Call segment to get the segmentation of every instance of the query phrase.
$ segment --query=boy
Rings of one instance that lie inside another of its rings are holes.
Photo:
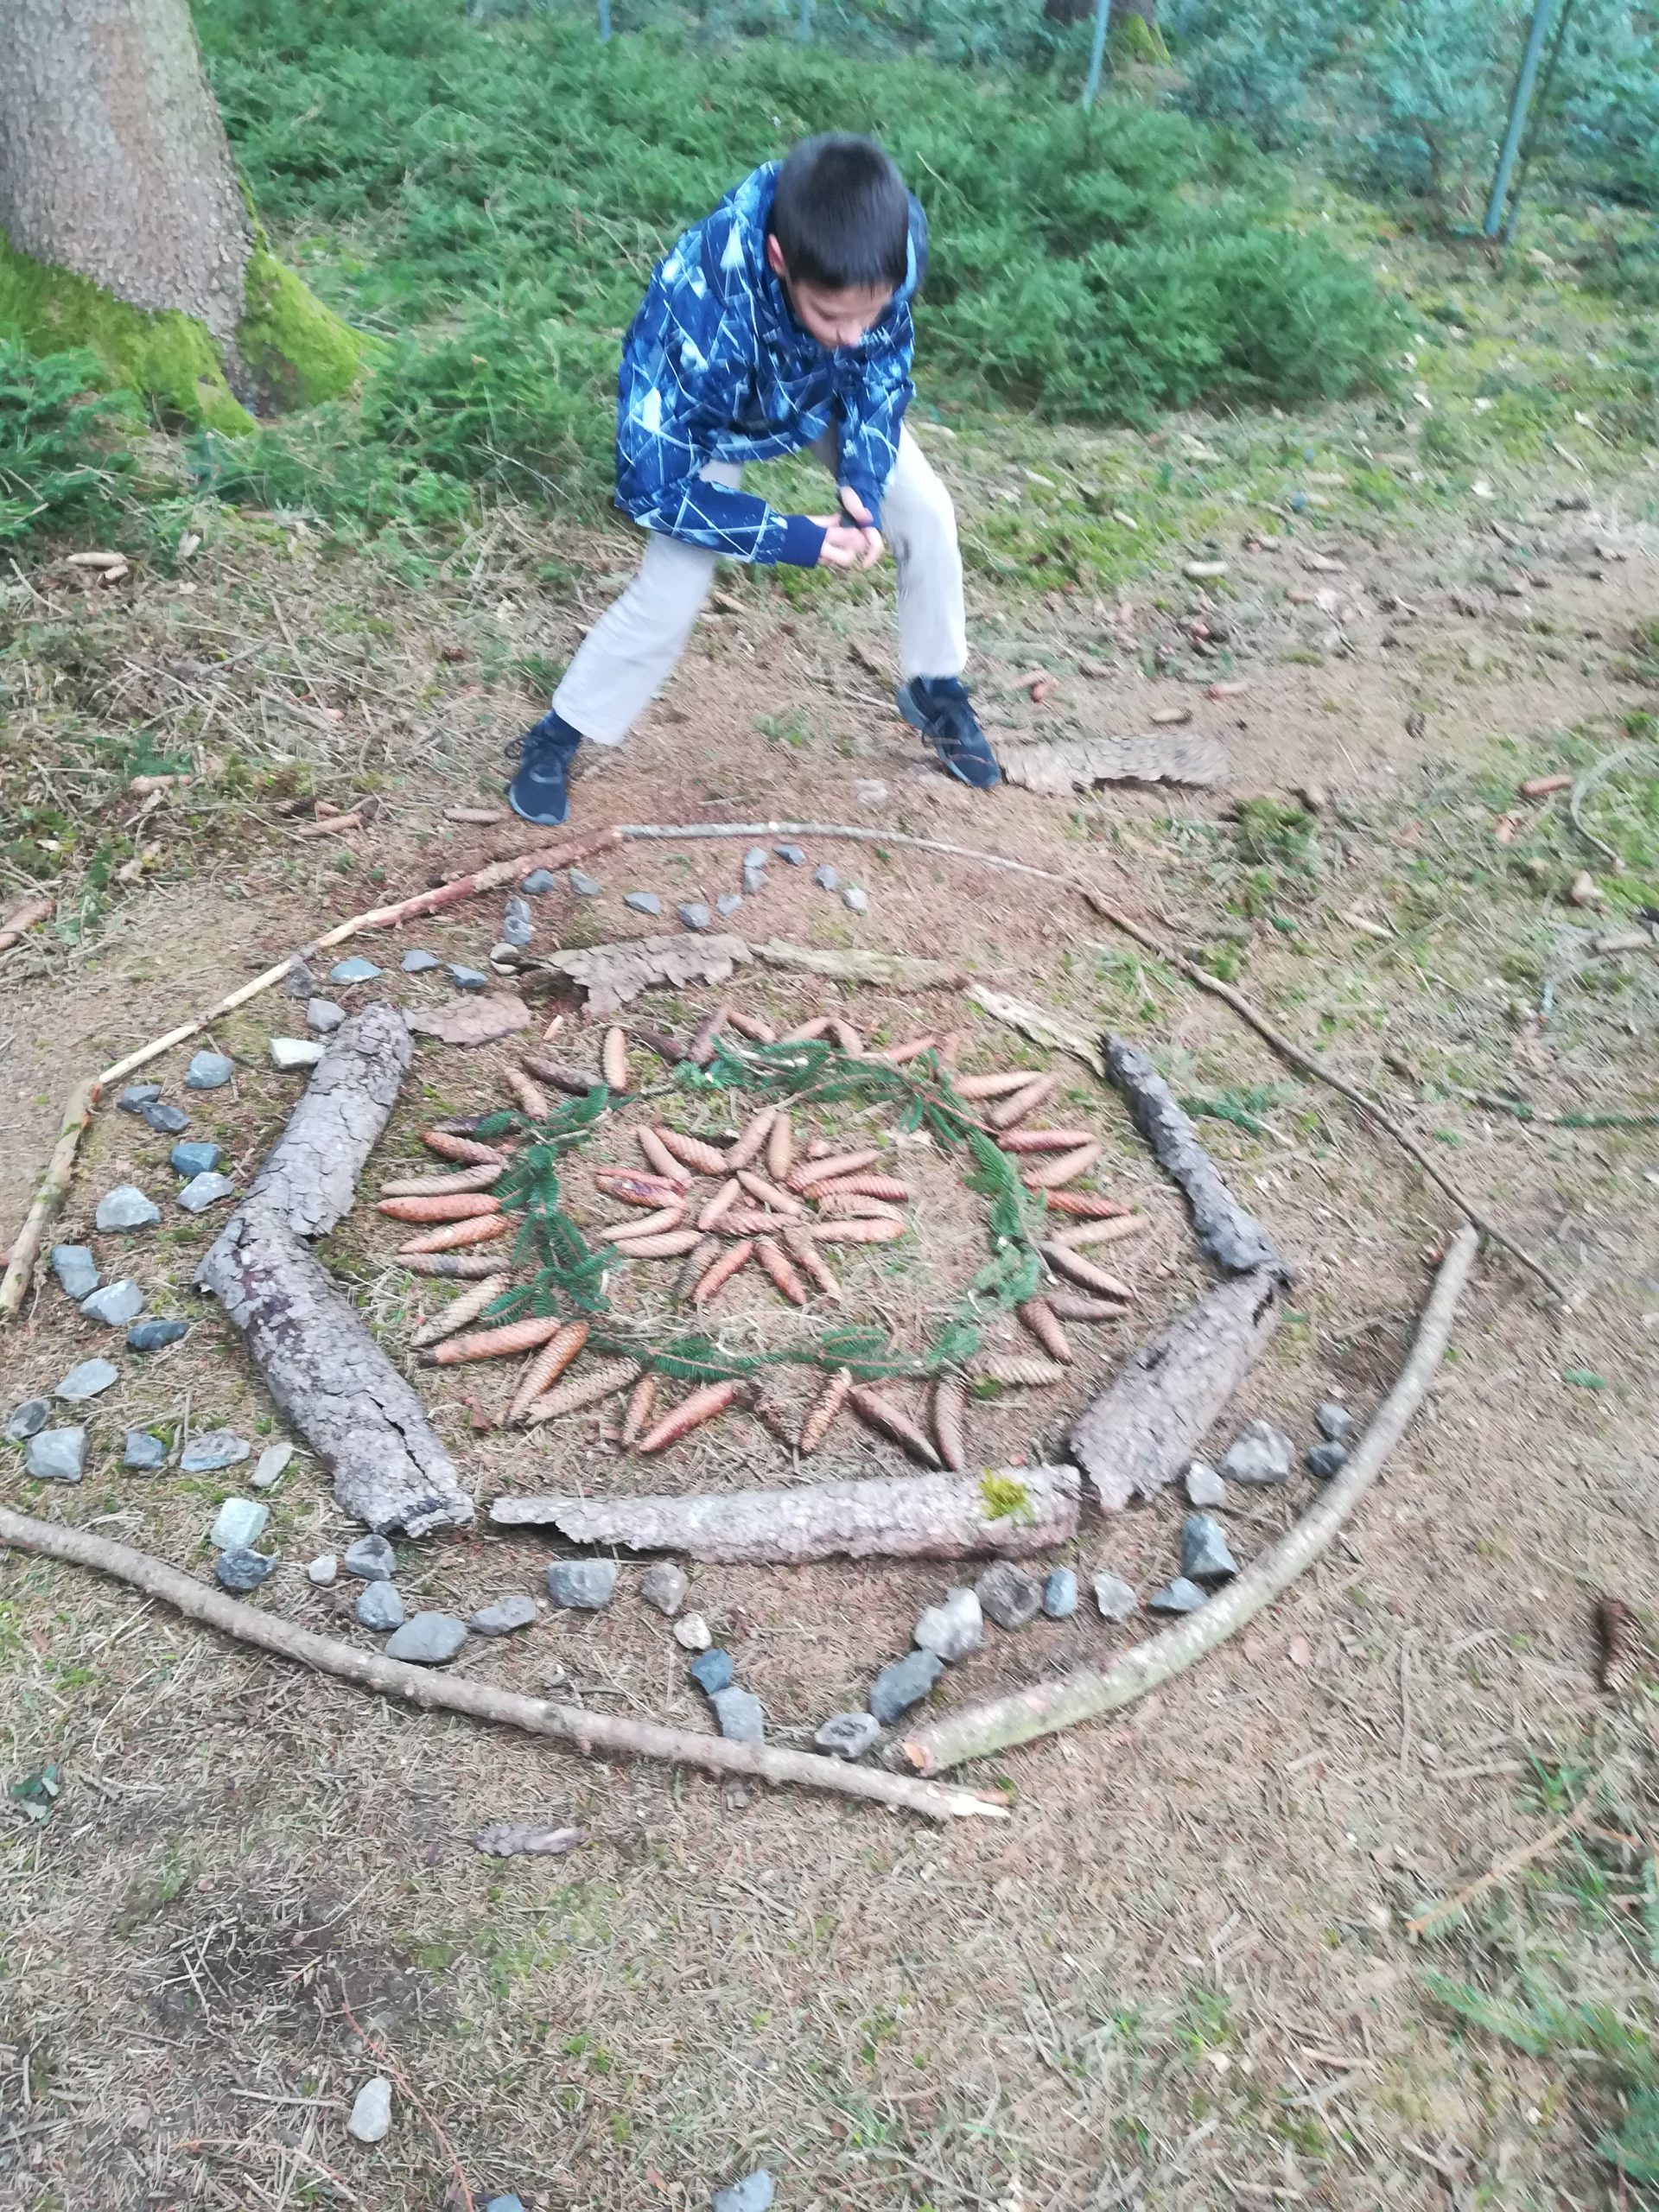
[[[932,747],[947,772],[978,790],[996,785],[1001,772],[959,677],[966,657],[961,565],[950,499],[904,425],[914,341],[910,306],[926,271],[925,219],[888,156],[868,139],[828,134],[753,172],[660,263],[626,338],[619,386],[616,501],[652,533],[638,579],[588,634],[559,686],[550,712],[526,734],[508,798],[524,819],[552,826],[568,818],[568,771],[582,739],[614,746],[660,689],[682,653],[711,582],[716,557],[843,569],[874,566],[890,536],[897,561],[902,713]],[[743,464],[810,446],[833,474],[840,496],[835,516],[783,516],[741,487]]]

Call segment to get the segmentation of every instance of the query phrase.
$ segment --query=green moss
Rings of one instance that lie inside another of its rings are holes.
[[[149,311],[118,300],[91,280],[71,271],[36,262],[16,251],[0,236],[0,334],[17,338],[34,353],[57,353],[83,347],[93,354],[111,385],[144,394],[175,417],[232,434],[251,430],[253,420],[232,396],[207,330],[200,322],[176,310]]]
[[[980,1486],[984,1511],[988,1520],[1009,1519],[1018,1522],[1033,1518],[1029,1493],[1025,1484],[1017,1478],[1007,1474],[988,1474],[982,1478]]]
[[[238,351],[274,407],[282,410],[311,406],[346,395],[357,382],[370,341],[359,335],[318,301],[303,282],[256,240],[245,276],[245,311],[237,330]]]
[[[1161,33],[1145,16],[1135,12],[1124,15],[1111,31],[1110,49],[1114,65],[1165,66],[1170,61],[1170,54]]]

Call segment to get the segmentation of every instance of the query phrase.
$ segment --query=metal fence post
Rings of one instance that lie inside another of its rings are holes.
[[[613,32],[610,0],[597,0],[599,42],[609,42]]]
[[[810,43],[812,33],[812,0],[799,0],[798,34],[798,41],[804,45]]]
[[[1509,120],[1483,227],[1485,237],[1497,238],[1502,225],[1503,211],[1545,42],[1553,0],[1535,0],[1532,21],[1511,104]]]
[[[1096,0],[1093,32],[1088,72],[1081,105],[1085,111],[1091,109],[1098,92],[1103,72],[1110,10],[1110,0]]]

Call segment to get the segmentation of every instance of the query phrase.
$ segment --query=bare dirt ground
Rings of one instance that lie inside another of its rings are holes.
[[[1436,540],[1320,541],[1340,570],[1231,545],[1222,596],[1175,579],[1134,598],[978,608],[987,720],[1014,739],[1144,729],[1153,710],[1189,704],[1231,767],[1214,794],[1100,793],[1068,803],[948,785],[919,761],[874,672],[889,656],[875,595],[799,604],[753,576],[728,582],[669,696],[581,785],[576,822],[847,820],[1083,871],[1376,1090],[1570,1287],[1565,1313],[1494,1255],[1484,1261],[1425,1414],[1346,1534],[1278,1606],[1200,1669],[1112,1724],[1007,1755],[980,1778],[1007,1778],[1008,1822],[943,1830],[799,1794],[753,1794],[645,1766],[580,1763],[536,1744],[411,1714],[215,1643],[127,1593],[14,1554],[0,1562],[0,1700],[9,1782],[55,1761],[64,1794],[44,1825],[9,1807],[0,1832],[0,2201],[32,2211],[335,2202],[396,2212],[517,2191],[532,2211],[696,2205],[766,2163],[792,2212],[810,2208],[1535,2207],[1636,2202],[1594,2154],[1601,2113],[1560,2072],[1464,2031],[1430,1999],[1424,1965],[1479,1981],[1496,1961],[1548,1962],[1611,2003],[1640,1994],[1640,1950],[1569,1928],[1546,1886],[1414,1943],[1404,1923],[1545,1825],[1538,1778],[1618,1760],[1625,1822],[1651,1836],[1652,1707],[1615,1707],[1595,1689],[1591,1600],[1605,1588],[1652,1607],[1657,1157],[1651,1128],[1566,1128],[1545,1117],[1653,1113],[1657,988],[1652,952],[1604,956],[1600,931],[1629,925],[1567,903],[1587,862],[1560,798],[1518,802],[1518,784],[1630,742],[1624,718],[1650,708],[1629,640],[1654,613],[1656,563],[1640,531],[1543,505],[1513,519],[1528,551],[1481,531]],[[107,890],[77,874],[85,929],[3,959],[0,1214],[19,1215],[68,1083],[208,1001],[329,920],[529,839],[443,818],[494,793],[533,671],[565,653],[628,555],[608,537],[583,604],[537,595],[542,547],[510,516],[437,585],[399,595],[364,564],[324,562],[289,528],[226,541],[187,591],[164,578],[115,605],[35,579],[23,799],[108,855]],[[869,944],[967,966],[1148,1044],[1300,1271],[1293,1316],[1238,1406],[1311,1440],[1313,1406],[1334,1391],[1363,1414],[1385,1389],[1451,1206],[1331,1096],[1060,892],[895,847],[812,843],[872,893],[861,918],[777,863],[734,925],[822,945]],[[88,1478],[54,1492],[3,1471],[3,1495],[207,1571],[206,1528],[237,1478],[125,1473],[125,1426],[280,1433],[257,1381],[188,1280],[212,1229],[173,1215],[128,1258],[182,1343],[97,1402]],[[948,1572],[879,1564],[798,1571],[703,1567],[693,1592],[779,1739],[803,1744],[828,1712],[861,1701]],[[703,1726],[702,1702],[659,1619],[625,1592],[609,1612],[474,1641],[461,1665],[607,1709]],[[1065,1067],[1065,1114],[1108,1143],[1102,1184],[1169,1232],[1117,1249],[1141,1295],[1132,1328],[1107,1332],[1077,1396],[1204,1275],[1174,1209],[1114,1100]],[[213,1033],[241,1065],[233,1089],[191,1103],[193,1133],[251,1167],[281,1125],[292,1080],[266,1058],[302,1011],[272,994]],[[639,925],[620,905],[632,887],[711,898],[734,883],[742,846],[635,849],[600,861],[601,900],[538,899],[539,943],[597,940]],[[598,1415],[529,1445],[472,1434],[464,1391],[429,1384],[434,1417],[487,1495],[497,1487],[633,1479],[599,1457]],[[348,1595],[311,1588],[297,1563],[353,1534],[302,1452],[274,1493],[270,1544],[288,1564],[254,1602],[359,1634]],[[442,1607],[537,1586],[546,1547],[487,1528],[406,1548],[400,1580]],[[938,1694],[953,1703],[1079,1661],[1141,1634],[1095,1616],[994,1635]],[[1065,1557],[1148,1589],[1174,1572],[1179,1504],[1086,1518]],[[51,1287],[4,1343],[7,1407],[107,1345]],[[424,1047],[371,1180],[413,1155],[419,1119],[493,1096],[490,1057]],[[888,1036],[944,1019],[929,999],[745,981],[740,1003],[780,1018],[830,1007]],[[166,1188],[162,1140],[108,1113],[97,1125],[62,1229],[126,1179]],[[388,1345],[400,1349],[417,1294],[355,1217],[331,1255]],[[747,1424],[726,1424],[685,1447],[673,1484],[773,1479],[778,1448]],[[142,729],[197,777],[142,818],[98,732]],[[571,1821],[588,1832],[571,1859],[499,1863],[473,1847],[489,1821]],[[1224,1517],[1253,1554],[1309,1502],[1312,1484],[1234,1495]],[[385,2143],[346,2136],[379,2044],[401,2086]],[[412,943],[480,962],[499,900],[465,908]],[[284,798],[379,810],[348,840],[299,841]],[[995,1415],[999,1449],[1058,1441],[1067,1406]],[[1029,1052],[954,998],[976,1064],[1024,1064]],[[826,1474],[899,1463],[855,1433],[823,1463]],[[1039,665],[1058,678],[1045,712],[1014,679]],[[902,1319],[926,1303],[913,1281],[889,1300]]]

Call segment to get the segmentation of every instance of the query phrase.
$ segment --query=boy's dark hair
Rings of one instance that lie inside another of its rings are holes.
[[[847,134],[825,134],[798,143],[782,163],[769,222],[792,278],[832,291],[887,284],[897,289],[907,274],[910,203],[904,181],[891,158],[871,140]]]

